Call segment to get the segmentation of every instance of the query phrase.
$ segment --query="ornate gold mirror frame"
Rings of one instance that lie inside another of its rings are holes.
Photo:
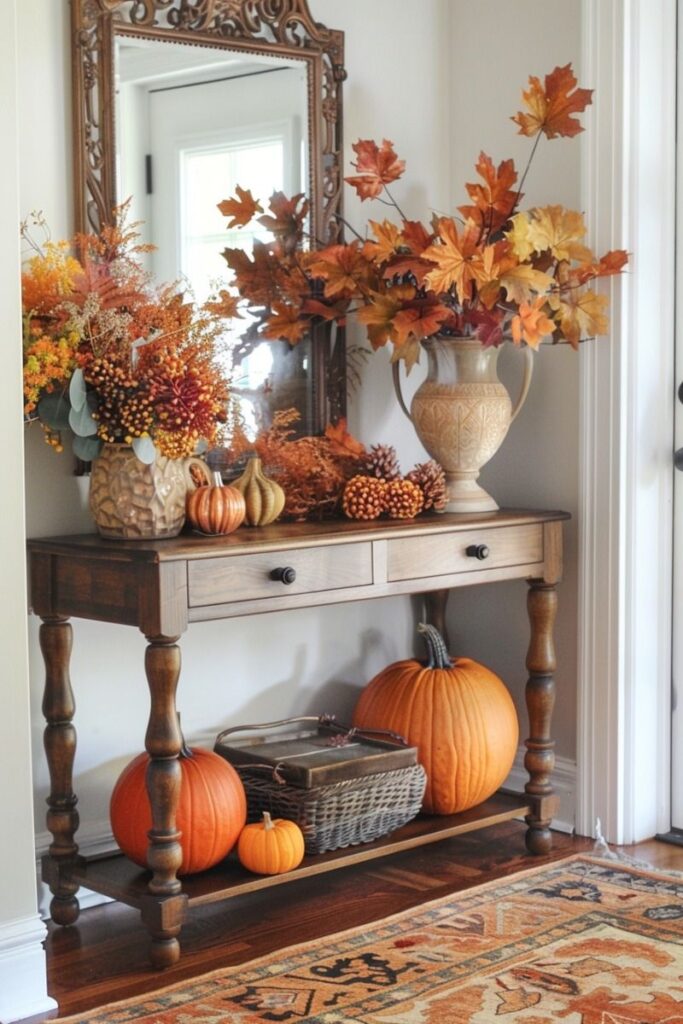
[[[74,131],[74,176],[76,229],[84,232],[98,231],[110,221],[117,202],[115,134],[115,36],[122,36],[232,50],[258,56],[294,58],[306,63],[308,96],[309,187],[312,237],[326,244],[341,235],[343,132],[342,84],[345,78],[343,32],[329,29],[312,19],[307,0],[71,0]],[[321,327],[311,343],[311,380],[314,427],[317,432],[344,414],[346,389],[343,337],[333,337],[328,327]]]

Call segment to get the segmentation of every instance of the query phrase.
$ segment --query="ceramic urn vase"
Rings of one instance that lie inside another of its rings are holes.
[[[398,373],[398,364],[394,364],[394,379],[401,408],[412,421],[419,439],[429,454],[445,469],[447,487],[447,503],[445,511],[461,513],[493,511],[498,508],[496,501],[477,482],[480,471],[502,444],[511,423],[519,412],[528,393],[533,367],[533,352],[525,347],[525,370],[521,393],[514,409],[509,394],[497,376],[498,348],[484,346],[474,338],[435,336],[422,342],[428,358],[428,375],[414,395],[409,412],[403,400]]]

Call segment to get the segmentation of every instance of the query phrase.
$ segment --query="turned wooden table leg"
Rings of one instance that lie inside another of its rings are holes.
[[[79,905],[76,895],[79,885],[68,877],[68,870],[77,857],[78,847],[74,838],[80,820],[76,810],[77,798],[73,791],[73,768],[76,746],[76,731],[71,721],[76,710],[69,674],[69,664],[72,645],[72,629],[68,619],[59,617],[44,617],[39,636],[46,671],[42,710],[47,723],[44,733],[44,747],[50,775],[50,793],[48,797],[47,826],[53,838],[44,866],[44,880],[48,883],[53,896],[50,906],[51,917],[55,923],[66,926],[74,923],[79,915]]]
[[[549,826],[556,806],[551,779],[554,763],[554,742],[551,738],[551,724],[555,695],[554,671],[556,667],[553,630],[557,607],[557,595],[555,585],[539,580],[531,580],[527,604],[531,630],[530,642],[526,663],[529,675],[526,691],[526,700],[529,722],[529,737],[526,742],[525,766],[530,776],[524,792],[530,797],[532,810],[526,819],[528,827],[525,844],[531,853],[542,854],[549,852],[553,843]]]
[[[443,638],[448,650],[449,648],[449,639],[446,621],[446,611],[448,600],[450,593],[450,589],[439,589],[441,590],[431,591],[424,594],[425,606],[425,611],[427,622],[435,627],[439,632]]]
[[[148,887],[151,898],[143,909],[143,918],[152,938],[150,957],[154,967],[169,967],[178,960],[180,953],[178,938],[186,905],[186,897],[181,894],[181,885],[176,876],[182,860],[182,852],[175,820],[180,790],[181,772],[178,756],[181,746],[181,736],[177,718],[175,698],[180,669],[180,650],[176,643],[177,637],[147,637],[149,643],[145,658],[145,667],[151,698],[150,718],[144,743],[151,759],[148,767],[146,781],[152,812],[152,827],[150,831],[147,864],[153,874]]]

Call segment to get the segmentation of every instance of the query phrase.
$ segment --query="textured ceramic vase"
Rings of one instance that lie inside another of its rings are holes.
[[[398,364],[394,364],[394,379],[400,404],[406,414],[412,421],[419,439],[427,451],[445,469],[448,495],[446,511],[459,513],[491,511],[498,509],[497,503],[477,482],[481,468],[488,462],[502,444],[511,423],[519,412],[528,393],[533,367],[533,352],[525,347],[525,370],[521,393],[514,409],[509,394],[497,376],[498,347],[485,348],[477,339],[436,336],[422,342],[428,358],[428,375],[414,395],[409,412],[403,400],[397,369]]]
[[[150,465],[141,462],[128,445],[105,444],[101,454],[93,463],[90,486],[90,508],[99,533],[104,537],[131,540],[175,537],[184,525],[187,485],[183,462],[160,456]]]

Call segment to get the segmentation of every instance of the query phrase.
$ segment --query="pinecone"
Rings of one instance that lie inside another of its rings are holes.
[[[408,519],[416,517],[423,508],[424,497],[421,488],[415,483],[407,479],[400,479],[389,482],[386,486],[385,499],[385,510],[391,518],[402,519]]]
[[[387,486],[384,481],[371,476],[357,475],[347,482],[344,490],[342,508],[347,517],[360,520],[370,520],[378,518],[384,510],[384,495]]]
[[[377,444],[372,446],[365,456],[361,464],[361,472],[366,475],[389,481],[400,478],[401,474],[396,451],[393,446]]]
[[[438,513],[445,509],[447,499],[445,471],[434,459],[424,463],[418,464],[407,474],[406,478],[419,486],[423,492],[424,498],[423,512],[432,509]]]

